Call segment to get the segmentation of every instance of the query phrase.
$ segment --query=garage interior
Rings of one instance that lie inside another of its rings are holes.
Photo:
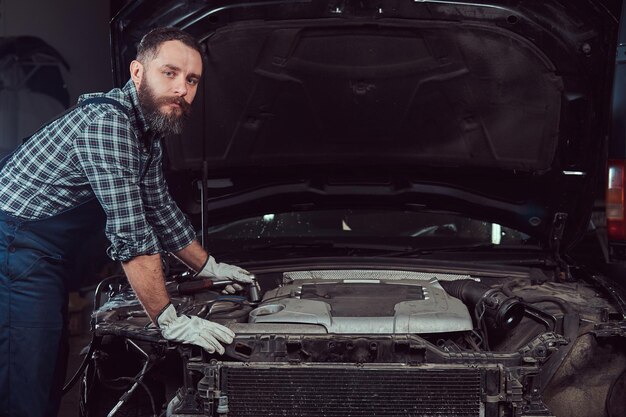
[[[127,2],[123,0],[101,0],[97,1],[63,0],[40,1],[36,0],[0,0],[0,139],[0,152],[5,153],[16,146],[40,125],[76,102],[79,95],[85,92],[107,91],[113,87],[109,42],[109,20]],[[94,286],[100,278],[107,274],[107,267],[94,269],[90,260],[85,260],[85,286],[79,291],[70,293],[69,308],[70,351],[67,378],[78,368],[83,357],[80,353],[90,340],[89,321]],[[63,397],[59,416],[78,415],[78,384],[70,392]],[[52,79],[53,83],[59,87],[56,92],[38,90],[31,84]],[[62,84],[53,77],[59,74]]]
[[[114,86],[110,55],[109,21],[129,0],[101,0],[95,1],[73,0],[0,0],[0,156],[19,144],[21,139],[68,106],[76,102],[79,95],[88,92],[107,91]],[[69,314],[70,349],[66,380],[78,369],[91,339],[89,320],[93,304],[92,299],[96,285],[103,278],[118,272],[114,263],[107,262],[103,250],[100,257],[86,256],[81,270],[84,284],[81,288],[70,293]],[[598,229],[590,235],[590,240],[583,241],[579,250],[580,258],[592,263],[597,259],[604,259],[604,255],[597,244],[596,236],[605,234],[604,202],[599,200],[592,220]],[[62,88],[56,92],[38,91],[34,95],[32,86],[26,85],[33,80],[33,61],[37,68],[54,68],[62,77]],[[33,38],[41,41],[40,47],[47,48],[46,61],[39,55],[26,66],[20,66],[15,57],[24,43],[32,46]],[[79,388],[77,383],[63,398],[58,416],[75,416],[79,407]],[[623,271],[620,267],[601,265],[609,275],[619,276]]]

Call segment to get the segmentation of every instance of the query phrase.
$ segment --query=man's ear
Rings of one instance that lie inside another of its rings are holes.
[[[134,83],[136,88],[140,88],[139,87],[144,76],[144,71],[145,69],[142,63],[136,60],[133,60],[130,64],[130,76]]]

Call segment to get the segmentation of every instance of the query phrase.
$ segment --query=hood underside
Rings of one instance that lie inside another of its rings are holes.
[[[252,207],[249,200],[269,200],[279,177],[282,191],[275,193],[280,204],[291,199],[344,204],[365,184],[361,197],[370,196],[378,203],[422,204],[434,208],[476,213],[489,220],[504,223],[547,241],[556,213],[567,214],[566,240],[572,241],[584,230],[598,177],[603,171],[610,73],[617,23],[612,14],[618,2],[574,1],[464,3],[447,1],[252,1],[244,3],[213,1],[161,1],[136,1],[121,11],[112,24],[114,67],[119,84],[127,80],[126,66],[134,56],[136,43],[151,26],[179,26],[203,41],[209,51],[202,91],[194,103],[195,115],[183,138],[168,138],[171,170],[200,172],[205,160],[210,180],[223,180],[223,186],[213,188],[209,208],[239,216]],[[339,189],[333,177],[318,178],[323,170],[341,178]],[[244,172],[255,178],[238,180]]]

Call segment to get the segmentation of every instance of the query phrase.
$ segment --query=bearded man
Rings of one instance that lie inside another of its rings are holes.
[[[252,282],[248,272],[232,265],[217,263],[195,239],[195,230],[169,195],[162,171],[162,136],[180,133],[196,93],[202,70],[202,52],[196,41],[186,33],[172,28],[157,28],[145,35],[138,47],[137,57],[130,65],[130,81],[122,88],[103,94],[82,95],[76,106],[39,130],[1,163],[0,180],[0,416],[55,416],[58,411],[61,386],[65,371],[63,339],[68,287],[72,278],[68,268],[85,238],[102,227],[111,244],[108,253],[112,259],[121,262],[128,279],[147,313],[166,339],[199,345],[209,352],[224,353],[221,343],[231,343],[234,335],[228,328],[196,317],[178,316],[168,297],[161,265],[161,254],[166,251],[172,253],[201,276],[227,278],[240,283]]]

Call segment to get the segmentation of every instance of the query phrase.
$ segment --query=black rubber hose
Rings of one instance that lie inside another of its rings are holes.
[[[97,337],[93,333],[92,338],[90,343],[88,351],[80,366],[70,380],[64,386],[62,390],[62,396],[68,393],[78,380],[81,375],[84,371],[89,361],[95,350],[98,346],[101,338]]]
[[[70,390],[78,380],[80,376],[86,368],[89,361],[100,341],[101,337],[96,337],[94,329],[92,329],[92,338],[86,355],[78,369],[72,377],[63,387],[62,392],[62,396],[68,393]],[[105,285],[114,280],[125,276],[121,274],[117,274],[104,278],[97,286],[94,295],[94,311],[100,308],[99,298],[104,289]]]
[[[612,401],[614,394],[614,390],[616,385],[622,381],[620,380],[626,379],[626,370],[624,370],[611,384],[606,398],[605,405],[606,412],[609,417],[618,417],[624,411],[619,406],[619,399],[614,402]],[[620,398],[618,393],[615,398]],[[611,406],[616,403],[616,408]],[[614,413],[616,410],[619,414]]]
[[[515,285],[524,284],[530,285],[531,280],[525,279],[513,279],[515,280],[508,281],[503,285],[502,286],[502,292],[506,295],[510,297],[515,296],[515,295],[512,289]]]
[[[487,285],[473,280],[457,280],[455,281],[439,281],[440,284],[449,295],[460,299],[464,302],[471,305],[475,305],[479,302],[486,292],[492,288]]]
[[[563,300],[559,298],[551,296],[524,296],[523,293],[518,293],[517,296],[521,298],[524,302],[533,304],[537,303],[550,302],[558,305],[565,314],[571,314],[575,311]]]

